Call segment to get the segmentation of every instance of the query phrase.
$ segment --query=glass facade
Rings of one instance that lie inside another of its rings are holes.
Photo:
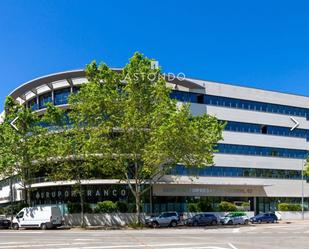
[[[254,101],[238,99],[225,97],[208,95],[189,92],[178,91],[174,90],[171,94],[171,98],[177,99],[179,101],[185,102],[198,103],[210,105],[219,106],[230,108],[244,109],[245,110],[257,111],[287,115],[299,116],[309,118],[309,109],[298,107],[289,106],[276,104],[266,103]]]
[[[34,111],[37,110],[38,110],[38,108],[37,99],[35,98],[30,100],[29,100],[27,104],[28,108],[29,108]]]
[[[170,174],[172,175],[189,176],[187,175],[198,176],[225,177],[243,177],[264,178],[268,178],[289,179],[301,179],[301,170],[292,170],[274,169],[252,168],[232,167],[212,166],[199,169],[197,168],[189,168],[182,165],[178,165],[171,170]]]
[[[263,156],[279,157],[290,158],[296,158],[303,159],[308,155],[308,151],[304,150],[287,149],[283,148],[262,147],[256,146],[241,145],[225,144],[218,144],[216,147],[219,153],[230,154],[239,154],[244,155]]]
[[[258,133],[262,134],[275,135],[281,136],[296,137],[305,138],[309,141],[309,130],[295,128],[292,132],[291,129],[287,127],[283,127],[267,125],[254,124],[238,122],[230,121],[226,121],[226,123],[225,130],[229,131],[238,132]]]
[[[241,202],[250,202],[250,211],[263,212],[273,212],[278,210],[278,205],[281,203],[288,203],[301,204],[301,198],[281,197],[256,197],[255,199],[251,197],[226,197],[222,196],[212,197],[213,196],[205,197],[184,197],[180,196],[172,197],[167,197],[153,197],[153,209],[154,213],[158,213],[162,212],[169,211],[188,212],[188,203],[194,203],[199,204],[199,202],[204,203],[203,207],[203,212],[208,212],[219,211],[219,204],[223,201],[227,201],[232,203]],[[309,198],[304,198],[304,208],[306,211],[309,210]]]
[[[50,92],[39,96],[39,109],[41,109],[45,108],[47,103],[52,103],[52,96]]]
[[[201,94],[196,93],[173,90],[170,95],[173,99],[184,102],[197,103],[234,108],[250,110],[255,111],[260,111],[288,115],[299,116],[309,118],[309,109],[282,105],[266,103],[254,101],[237,99],[233,98],[224,97]],[[54,104],[57,105],[68,104],[68,97],[71,92],[71,88],[63,88],[65,89],[55,90],[55,97]],[[79,91],[80,86],[74,86],[72,90],[75,93]],[[43,99],[48,98],[45,93],[39,97],[41,100],[41,96]],[[40,108],[44,108],[44,105],[40,105],[39,109]],[[49,99],[44,101],[46,103],[51,100]],[[29,103],[33,100],[31,100],[27,103]]]
[[[68,99],[70,94],[71,94],[71,89],[69,88],[63,88],[65,89],[56,90],[54,93],[54,104],[57,105],[63,105],[68,103]]]

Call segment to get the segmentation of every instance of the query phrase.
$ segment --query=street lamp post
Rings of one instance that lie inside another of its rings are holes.
[[[302,220],[304,220],[304,163],[305,163],[303,159],[302,161],[302,170],[301,174],[302,186],[302,195],[301,199],[302,213]]]

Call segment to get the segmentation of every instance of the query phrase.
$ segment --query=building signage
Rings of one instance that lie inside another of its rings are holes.
[[[60,198],[65,198],[74,197],[78,196],[76,191],[62,190],[57,190],[59,191],[36,191],[35,198],[37,199],[41,199]],[[102,197],[100,196],[107,197],[120,197],[120,196],[124,197],[128,194],[127,193],[125,189],[121,189],[120,191],[116,189],[110,190],[102,190],[99,189],[95,190],[87,190],[86,192],[86,196],[89,197]]]
[[[238,186],[226,186],[196,185],[190,184],[192,185],[180,184],[164,184],[160,185],[155,185],[153,188],[153,195],[156,196],[265,196],[265,192],[262,187]]]
[[[128,194],[127,186],[117,185],[98,185],[96,186],[85,186],[83,191],[86,201],[91,201],[112,200],[116,200],[126,198]],[[59,200],[57,201],[66,200],[71,200],[73,201],[78,199],[78,192],[73,187],[69,186],[65,186],[61,187],[57,186],[56,188],[40,188],[32,192],[32,198],[38,201],[51,200]]]

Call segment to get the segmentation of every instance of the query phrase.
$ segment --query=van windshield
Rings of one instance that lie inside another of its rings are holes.
[[[19,218],[23,218],[24,214],[24,212],[19,212],[21,213],[18,213],[16,217]]]

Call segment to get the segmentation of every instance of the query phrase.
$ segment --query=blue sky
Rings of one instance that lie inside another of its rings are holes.
[[[309,95],[309,3],[305,1],[209,1],[205,0],[175,1],[170,0],[142,1],[94,1],[62,0],[39,1],[33,0],[22,1],[10,0],[1,0],[0,5],[0,106],[1,110],[4,98],[15,88],[21,84],[36,77],[59,71],[82,68],[92,60],[103,61],[113,67],[122,67],[136,50],[151,58],[156,58],[165,72],[184,72],[187,76],[217,81],[306,95]]]

